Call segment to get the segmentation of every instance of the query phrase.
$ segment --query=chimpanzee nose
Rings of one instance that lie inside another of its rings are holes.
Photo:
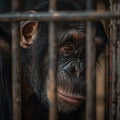
[[[74,70],[74,73],[78,76],[76,77],[80,77],[80,76],[83,72],[84,71],[83,64],[83,63],[78,60],[74,61],[76,62],[71,63],[71,68],[73,72]]]

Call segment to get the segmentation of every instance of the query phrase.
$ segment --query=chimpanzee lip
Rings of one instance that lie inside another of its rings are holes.
[[[81,104],[82,101],[85,100],[85,97],[81,95],[77,96],[68,95],[68,94],[58,91],[57,92],[58,98],[62,99],[63,100],[68,103],[73,104]]]

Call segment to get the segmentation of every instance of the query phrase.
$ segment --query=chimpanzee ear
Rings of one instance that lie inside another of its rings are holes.
[[[36,34],[38,30],[38,21],[22,21],[20,25],[20,46],[24,48],[28,48],[32,43],[33,45],[34,39],[35,41]],[[28,13],[36,13],[36,11],[28,11]]]

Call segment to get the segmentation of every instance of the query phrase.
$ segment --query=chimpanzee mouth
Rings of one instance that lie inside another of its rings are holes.
[[[85,97],[81,95],[77,96],[68,95],[68,94],[61,92],[57,91],[58,98],[59,100],[59,98],[68,103],[71,104],[79,105],[80,104],[84,101],[82,100],[85,100]]]

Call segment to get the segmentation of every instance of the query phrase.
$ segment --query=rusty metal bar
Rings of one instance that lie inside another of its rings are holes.
[[[119,40],[120,36],[120,20],[115,20],[111,19],[110,24],[110,48],[111,52],[110,55],[110,78],[109,85],[110,83],[109,87],[111,90],[110,94],[112,95],[108,97],[110,98],[108,99],[112,99],[111,100],[109,108],[110,109],[109,112],[109,120],[119,120],[120,118],[120,38]],[[110,3],[110,10],[114,12],[116,12],[120,10],[120,4],[119,0],[111,0]]]
[[[116,27],[113,20],[111,20],[110,23],[110,34],[111,32],[110,37],[110,49],[112,52],[112,54],[110,54],[110,61],[111,59],[110,64],[110,72],[111,76],[110,75],[111,84],[110,82],[111,87],[110,85],[111,89],[111,102],[109,108],[110,108],[109,111],[109,120],[113,120],[116,119],[116,106],[117,108],[116,103],[117,103],[116,100],[117,100],[116,98],[117,94],[116,96],[116,89],[114,88],[118,87],[116,85],[117,81],[116,83],[116,71],[117,73],[116,68],[117,66],[115,65],[118,65],[114,63],[116,62],[117,64],[116,58],[116,49],[113,43],[116,43]],[[114,4],[113,0],[111,0],[110,3],[110,10],[113,11],[113,4]]]
[[[55,25],[54,21],[50,20],[49,25],[49,62],[50,60],[49,65],[49,69],[50,85],[50,91],[51,95],[49,96],[51,96],[50,101],[49,116],[49,120],[57,120],[57,106],[56,101],[57,103],[56,87],[56,60],[57,56],[56,53],[56,49],[57,43],[55,37],[56,37],[55,32],[56,34],[55,29]],[[56,10],[56,0],[50,0],[49,3],[49,12],[52,13]]]
[[[18,23],[12,23],[12,99],[13,103],[12,101],[13,109],[13,120],[21,120],[21,71],[20,66],[21,68],[20,61],[20,56],[19,41],[19,27]],[[13,15],[14,13],[18,8],[18,6],[19,0],[12,0],[12,9]]]
[[[117,86],[117,120],[120,120],[120,28],[120,24],[118,24],[119,27],[117,27],[117,38],[118,42],[117,51],[117,73],[118,77],[117,80],[118,80],[117,83],[118,81]],[[120,11],[120,8],[119,9]]]
[[[116,119],[117,120],[117,109],[116,110],[117,106],[117,88],[116,90],[117,86],[117,49],[115,44],[117,43],[117,29],[115,28],[117,28],[115,24],[115,20],[112,25],[112,31],[113,29],[112,34],[113,34],[112,41],[113,44],[112,49],[112,53],[113,51],[112,56],[112,71],[113,69],[112,74],[112,112],[111,116],[112,114],[111,120],[112,120]]]
[[[33,13],[35,14],[29,13],[14,13],[8,14],[10,13],[4,14],[0,14],[0,22],[8,22],[13,21],[13,22],[25,20],[36,20],[49,22],[50,21],[86,21],[91,20],[93,21],[103,19],[108,19],[112,18],[114,19],[118,19],[120,18],[120,14],[119,10],[118,12],[98,12],[92,11],[89,11],[85,12],[49,12]]]
[[[116,20],[117,32],[117,120],[120,120],[120,19],[118,20]],[[118,0],[117,0],[116,7],[116,11],[120,11],[120,1]]]
[[[95,24],[89,21],[88,20],[86,28],[87,30],[86,45],[86,52],[87,56],[86,61],[87,66],[86,69],[86,120],[94,120],[96,119],[95,112],[96,111],[95,108],[95,96],[96,92],[95,94],[96,89],[94,88],[96,88],[95,81],[95,70],[96,72],[95,67],[95,41],[94,43],[96,31]],[[87,0],[87,10],[92,11],[93,9],[93,4],[96,2],[93,0]]]

